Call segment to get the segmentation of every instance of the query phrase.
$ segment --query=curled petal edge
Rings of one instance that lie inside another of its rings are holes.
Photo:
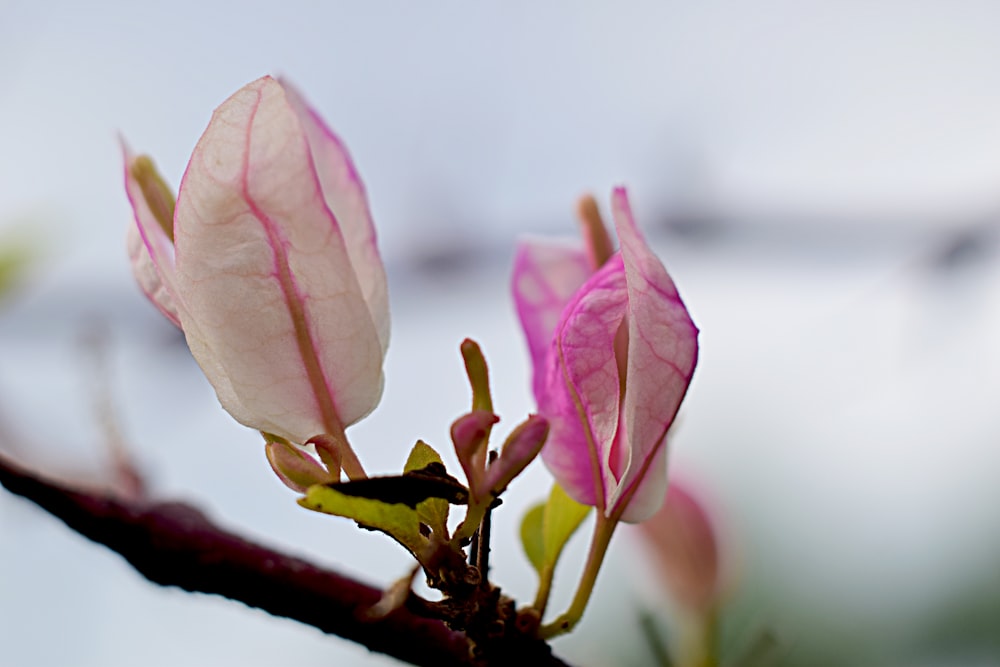
[[[129,226],[127,233],[127,245],[132,272],[143,293],[176,327],[181,328],[176,290],[174,286],[174,246],[158,221],[145,197],[141,186],[133,173],[133,167],[137,159],[122,140],[125,188],[133,213],[134,224]]]
[[[633,521],[654,514],[666,493],[665,463],[654,463],[654,458],[666,458],[660,452],[666,448],[667,435],[690,383],[698,357],[697,330],[672,280],[661,262],[651,250],[635,223],[624,188],[617,188],[613,194],[613,214],[620,242],[628,293],[628,317],[627,387],[622,405],[623,429],[628,442],[626,463],[617,486],[608,498],[609,508],[616,508],[627,495],[629,506],[621,515]],[[660,484],[644,483],[650,475],[663,478]],[[638,484],[642,488],[631,491]]]

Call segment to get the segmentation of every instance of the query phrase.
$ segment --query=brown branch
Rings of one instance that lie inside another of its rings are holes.
[[[448,629],[442,622],[421,617],[404,607],[377,621],[365,620],[363,613],[379,601],[382,591],[303,560],[245,540],[216,526],[199,510],[183,503],[124,500],[104,494],[76,490],[34,474],[0,454],[0,483],[12,493],[25,497],[64,522],[69,528],[123,556],[147,580],[165,586],[176,586],[187,591],[216,594],[259,608],[273,615],[293,619],[415,665],[440,666],[507,664],[515,660],[529,665],[565,666],[543,642],[522,637],[511,638],[510,646],[481,663],[472,663],[466,636]]]

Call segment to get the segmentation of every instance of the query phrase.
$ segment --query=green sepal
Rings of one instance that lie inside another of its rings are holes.
[[[417,504],[416,511],[420,522],[426,525],[435,533],[447,540],[447,522],[449,514],[449,502],[442,498],[429,498]],[[404,475],[423,469],[432,464],[444,465],[440,456],[430,445],[419,439],[411,451],[404,468]]]
[[[408,549],[419,561],[429,541],[420,533],[420,522],[416,510],[400,503],[391,504],[370,498],[348,495],[339,491],[332,485],[313,485],[306,491],[306,495],[297,501],[301,506],[314,511],[348,518],[357,522],[361,527],[386,533]]]

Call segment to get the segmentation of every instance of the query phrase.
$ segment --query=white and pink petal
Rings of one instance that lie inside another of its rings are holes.
[[[377,332],[384,354],[389,343],[390,321],[386,273],[376,244],[376,232],[370,211],[364,186],[346,147],[293,85],[282,79],[280,83],[284,89],[287,100],[298,117],[306,137],[325,202],[336,220],[336,228],[342,237],[348,256]]]
[[[627,386],[623,400],[624,429],[628,439],[627,462],[618,487],[608,499],[612,506],[636,484],[652,475],[662,477],[666,472],[653,469],[651,462],[666,445],[666,436],[688,388],[697,360],[697,330],[672,281],[661,262],[651,250],[635,224],[624,188],[618,188],[613,195],[613,210],[627,282],[628,330]],[[664,494],[657,491],[659,498],[650,503],[642,492],[632,494],[629,517],[644,518],[657,510]],[[646,489],[659,486],[646,484]]]
[[[192,157],[180,188],[175,219],[176,289],[185,299],[179,316],[190,347],[226,409],[243,424],[296,442],[355,423],[373,409],[382,394],[382,348],[377,329],[353,268],[345,241],[325,200],[302,125],[282,86],[267,76],[242,88],[216,110]]]

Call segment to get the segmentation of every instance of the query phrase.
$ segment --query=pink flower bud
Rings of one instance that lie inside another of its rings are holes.
[[[666,490],[665,448],[667,432],[685,394],[697,360],[697,330],[663,265],[652,252],[634,222],[624,188],[613,192],[613,213],[621,249],[598,269],[587,258],[598,254],[591,249],[534,241],[522,243],[514,262],[513,291],[534,364],[533,387],[540,414],[550,422],[550,434],[541,456],[560,484],[576,501],[598,507],[608,516],[635,523],[649,517],[661,506]]]
[[[500,420],[494,413],[483,410],[474,410],[456,420],[451,427],[451,435],[457,456],[464,471],[470,488],[475,493],[482,488],[486,468],[488,440],[491,428]]]
[[[527,419],[515,428],[507,438],[497,460],[488,467],[485,481],[483,485],[487,491],[495,497],[500,495],[515,478],[522,473],[540,452],[548,435],[549,428],[547,420],[537,415],[530,415]]]
[[[312,485],[339,481],[339,468],[336,476],[332,474],[310,455],[290,443],[272,441],[266,444],[265,449],[266,456],[273,470],[282,482],[292,490],[303,493]]]
[[[217,109],[195,149],[180,186],[171,225],[151,176],[126,152],[126,184],[136,223],[129,236],[134,272],[149,298],[183,330],[192,353],[212,384],[224,408],[245,425],[299,444],[320,433],[337,433],[368,414],[380,400],[383,385],[382,362],[390,334],[386,282],[362,185],[343,145],[292,88],[267,76],[244,86]]]

